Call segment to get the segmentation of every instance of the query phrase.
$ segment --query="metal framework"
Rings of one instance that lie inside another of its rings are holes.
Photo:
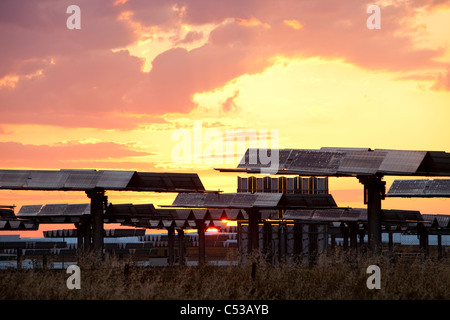
[[[90,200],[89,213],[86,218],[80,218],[77,227],[84,240],[84,247],[91,247],[97,252],[101,252],[103,248],[103,227],[104,221],[103,214],[107,204],[106,190],[153,192],[206,192],[206,191],[197,174],[183,173],[163,173],[128,171],[100,170],[0,170],[0,189],[19,190],[41,190],[64,191],[84,191]]]
[[[216,168],[221,172],[268,173],[286,175],[290,174],[312,176],[339,177],[356,177],[364,186],[364,201],[367,205],[368,225],[369,246],[372,251],[377,252],[381,251],[381,202],[385,197],[385,182],[381,180],[387,175],[392,176],[450,176],[450,154],[442,151],[422,151],[355,148],[322,148],[318,150],[304,149],[277,149],[249,148],[244,155],[236,169],[223,168]],[[268,162],[267,158],[274,160]]]

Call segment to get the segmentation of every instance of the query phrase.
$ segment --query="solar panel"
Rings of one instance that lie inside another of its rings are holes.
[[[289,168],[296,155],[295,149],[280,149],[279,152],[279,165],[280,169],[285,169]]]
[[[383,175],[450,176],[450,153],[431,151],[397,150],[378,149],[372,150],[365,148],[321,148],[320,150],[300,149],[286,149],[278,150],[280,159],[280,169],[279,174],[322,175],[334,176],[357,175],[368,175],[379,174]],[[260,151],[265,149],[252,148],[247,150],[236,171],[256,171],[260,170],[265,166],[260,163],[258,156]],[[233,172],[233,169],[218,169],[216,170],[227,172]],[[253,159],[250,155],[254,155]]]
[[[278,149],[255,148],[248,148],[246,152],[238,165],[238,168],[267,168],[271,166],[270,159],[272,159],[272,152],[280,153]],[[264,160],[266,159],[262,159],[261,154],[268,158],[268,162]]]
[[[286,169],[290,170],[294,170],[304,172],[309,172],[315,174],[335,174],[339,167],[341,161],[345,154],[341,152],[325,152],[314,150],[297,150],[293,159],[290,164]]]
[[[114,171],[110,170],[104,171],[63,169],[58,171],[44,170],[0,170],[0,189],[21,189],[44,190],[88,190],[96,188],[101,189],[122,190],[170,192],[177,191],[203,191],[205,190],[197,174],[181,173],[155,173],[128,171]]]
[[[96,185],[96,187],[106,189],[125,189],[132,178],[135,172],[133,171],[112,171],[106,170],[102,172],[101,176]]]
[[[344,209],[340,218],[341,221],[350,221],[354,222],[367,221],[367,210],[365,209],[359,209],[347,208],[349,209]]]
[[[95,188],[98,181],[100,177],[99,173],[95,171],[68,171],[69,174],[64,184],[64,188],[69,189],[82,190]]]
[[[27,185],[27,180],[29,176],[29,171],[25,170],[26,171],[12,170],[5,170],[1,172],[0,173],[0,186],[3,188],[13,188],[22,187]]]
[[[423,160],[427,152],[425,151],[389,150],[376,149],[376,151],[386,151],[387,153],[385,157],[378,170],[379,172],[389,174],[401,173],[403,174],[408,173],[412,173],[416,172]]]
[[[40,209],[39,215],[63,215],[64,210],[65,210],[68,205],[69,204],[47,204]]]
[[[435,151],[428,151],[425,157],[418,170],[422,175],[429,176],[449,176],[450,168],[450,158],[448,153]]]
[[[392,184],[386,196],[395,197],[450,197],[450,179],[437,179],[433,180],[423,179],[415,179],[411,180],[395,180]]]
[[[403,210],[398,210],[392,209],[388,210],[383,208],[382,213],[382,219],[385,221],[392,220],[398,222],[408,222],[419,221],[423,221],[423,219],[419,211]]]
[[[33,216],[37,215],[40,211],[42,207],[42,205],[23,205],[17,214],[18,217],[25,216]]]
[[[315,210],[313,216],[312,215],[312,220],[325,221],[339,221],[343,211],[342,209],[328,209],[326,210]]]
[[[345,154],[339,167],[337,170],[338,173],[349,174],[373,174],[377,173],[378,169],[387,153],[388,152],[373,152],[367,151],[363,152],[359,151],[350,151]]]
[[[179,207],[188,206],[202,206],[204,202],[206,195],[207,194],[203,194],[179,193],[176,197],[172,204],[174,206],[181,206]]]
[[[283,195],[279,203],[279,207],[289,208],[290,207],[319,208],[331,208],[337,206],[331,194],[283,194]]]
[[[424,213],[423,217],[426,221],[427,219],[434,222],[435,222],[435,226],[432,225],[432,227],[445,228],[450,228],[450,215],[425,215]],[[432,220],[426,216],[429,216],[433,218]]]
[[[215,207],[213,206],[225,207],[229,205],[233,200],[235,196],[235,194],[220,194],[210,193],[209,195],[208,193],[204,199],[203,206],[208,207],[208,206]]]
[[[432,180],[427,184],[427,188],[424,191],[425,194],[430,195],[435,195],[440,196],[438,195],[445,196],[450,196],[450,179],[434,179],[436,180]]]
[[[314,210],[300,209],[290,209],[286,210],[283,216],[283,219],[295,219],[306,220],[310,220],[314,212]]]
[[[205,190],[197,174],[181,173],[145,173],[137,172],[138,180],[142,188],[148,188],[174,190],[178,189],[187,190]]]
[[[393,195],[397,195],[395,194],[401,195],[412,194],[410,195],[422,194],[424,191],[429,181],[430,180],[424,179],[419,179],[415,180],[395,180],[392,184],[388,192],[387,196]]]
[[[232,207],[244,208],[248,208],[252,207],[255,201],[256,197],[254,194],[237,193],[233,198],[232,201],[229,206]]]
[[[90,204],[70,204],[65,207],[63,212],[61,213],[64,215],[78,216],[88,214],[90,214]]]
[[[67,179],[69,174],[62,173],[49,171],[33,171],[29,173],[29,177],[27,180],[27,187],[34,189],[34,188],[53,189],[59,189],[63,187],[65,182]]]
[[[283,194],[279,193],[256,193],[258,194],[254,194],[257,196],[253,204],[254,207],[276,207],[280,201]]]

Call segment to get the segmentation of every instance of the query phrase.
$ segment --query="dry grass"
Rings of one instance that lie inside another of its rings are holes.
[[[278,299],[282,300],[315,299],[450,299],[450,261],[446,259],[438,261],[430,259],[426,260],[419,259],[393,262],[383,257],[361,258],[351,258],[345,255],[321,256],[315,265],[310,267],[301,265],[283,264],[272,266],[259,263],[254,281],[251,277],[251,264],[219,267],[212,266],[160,268],[152,267],[140,267],[116,261],[105,263],[85,263],[81,268],[81,290],[68,290],[65,283],[69,275],[63,270],[47,270],[39,269],[17,270],[0,270],[0,299],[42,299],[46,300],[85,299],[138,299],[206,299],[210,300],[221,299],[251,299],[267,300]],[[371,264],[379,264],[381,271],[381,290],[369,290],[366,285],[367,278],[366,269]]]

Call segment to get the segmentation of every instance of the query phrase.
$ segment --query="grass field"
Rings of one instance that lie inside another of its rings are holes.
[[[357,258],[342,254],[320,257],[312,267],[296,264],[282,264],[274,266],[258,263],[253,279],[251,264],[231,266],[149,267],[140,267],[121,261],[97,263],[95,269],[90,262],[81,265],[81,289],[69,290],[65,284],[69,275],[64,270],[44,269],[10,269],[0,270],[0,299],[37,299],[41,300],[66,299],[131,299],[135,300],[148,299],[206,299],[210,300],[223,299],[261,299],[265,300],[332,299],[450,299],[450,259],[402,259],[395,261],[382,257],[361,257]],[[368,289],[366,283],[369,276],[366,271],[367,266],[377,264],[381,271],[381,289]]]

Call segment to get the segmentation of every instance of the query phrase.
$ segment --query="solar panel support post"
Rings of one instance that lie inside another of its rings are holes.
[[[388,235],[389,239],[387,240],[389,241],[388,244],[388,248],[391,253],[393,250],[393,232],[390,230],[389,229]]]
[[[341,234],[343,239],[343,247],[344,251],[346,251],[348,250],[349,230],[348,226],[343,222],[341,222],[340,227]]]
[[[279,225],[279,262],[282,263],[286,262],[286,223],[282,222]]]
[[[83,232],[82,230],[84,226],[81,222],[80,223],[76,223],[74,224],[77,231],[77,250],[78,254],[80,254],[82,250],[83,246]]]
[[[181,228],[177,230],[178,236],[177,234],[179,245],[179,265],[182,266],[186,265],[185,256],[185,249],[184,234],[184,230]]]
[[[86,219],[88,220],[82,225],[83,241],[83,247],[82,245],[83,250],[85,253],[89,252],[91,245],[92,239],[92,235],[90,219]]]
[[[368,235],[369,248],[371,252],[377,254],[381,253],[382,240],[381,223],[381,202],[385,196],[385,187],[386,183],[382,180],[382,176],[359,176],[358,179],[364,186],[364,199],[367,206]]]
[[[17,265],[17,269],[22,269],[22,260],[23,252],[21,248],[17,248],[16,251]]]
[[[96,254],[101,255],[103,250],[103,231],[104,233],[103,218],[104,204],[108,198],[105,195],[105,190],[101,189],[99,190],[92,190],[86,191],[87,196],[89,197],[91,201],[90,205],[92,228],[92,248]]]
[[[255,208],[251,209],[246,210],[248,214],[248,252],[250,255],[256,253],[259,249],[259,228],[258,224],[261,219],[261,214],[259,210]]]
[[[199,244],[198,261],[199,265],[204,264],[206,260],[206,255],[205,236],[205,231],[206,227],[205,222],[204,220],[196,220],[196,225],[198,234]]]
[[[174,262],[174,242],[175,238],[174,237],[174,233],[175,231],[173,226],[169,226],[171,227],[167,228],[168,232],[168,262],[169,266],[173,266]]]
[[[438,259],[442,259],[443,258],[442,243],[442,236],[443,235],[439,234],[437,236],[437,243],[438,255]]]
[[[78,223],[74,223],[77,231],[77,250],[79,254],[83,254],[81,253],[86,252],[90,249],[91,238],[91,234],[90,221],[88,216],[83,216]]]
[[[429,253],[428,240],[428,231],[424,225],[420,222],[419,224],[418,222],[417,230],[419,238],[419,242],[421,251],[424,253],[425,257],[427,257]]]
[[[357,223],[348,223],[349,227],[350,249],[351,248],[352,250],[356,250],[357,246],[358,224],[357,226]]]

